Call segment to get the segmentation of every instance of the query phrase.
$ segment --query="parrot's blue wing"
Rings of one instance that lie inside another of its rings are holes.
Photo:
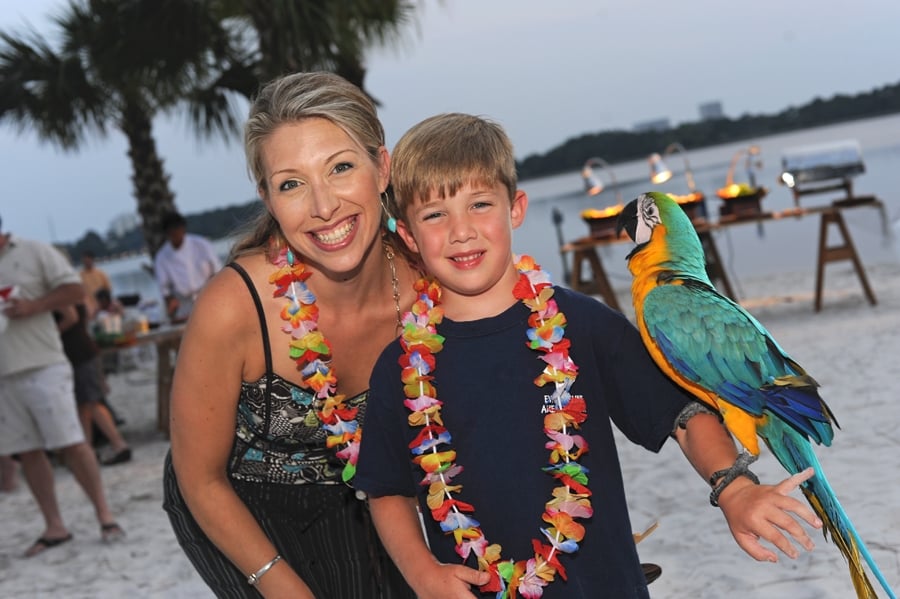
[[[766,410],[773,412],[799,430],[819,442],[830,443],[832,434],[829,423],[831,416],[815,389],[816,383],[783,351],[759,322],[745,310],[704,283],[686,280],[681,284],[658,285],[645,296],[642,308],[642,315],[649,334],[672,367],[686,378],[754,416],[759,416]]]

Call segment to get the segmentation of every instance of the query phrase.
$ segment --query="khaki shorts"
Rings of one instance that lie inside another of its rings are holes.
[[[85,441],[84,434],[78,417],[73,388],[73,372],[70,364],[66,362],[13,374],[0,378],[0,455],[7,455],[39,449],[53,450],[70,446]]]

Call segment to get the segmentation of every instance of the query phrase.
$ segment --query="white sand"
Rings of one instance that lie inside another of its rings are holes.
[[[900,371],[900,263],[867,267],[879,304],[870,308],[849,266],[831,264],[827,271],[824,310],[817,314],[812,311],[813,280],[808,272],[742,281],[747,305],[783,346],[822,384],[822,393],[841,423],[833,446],[818,452],[827,476],[892,586],[900,591],[900,410],[897,406]],[[152,368],[111,376],[111,402],[128,421],[122,430],[133,446],[135,458],[131,463],[103,468],[104,482],[115,513],[129,535],[121,544],[103,545],[89,504],[65,468],[57,468],[57,489],[64,516],[76,539],[30,560],[19,556],[43,529],[38,512],[23,484],[14,494],[0,494],[0,597],[94,598],[131,597],[209,597],[209,593],[179,549],[162,508],[161,466],[168,444],[155,429],[155,388]],[[654,597],[681,598],[766,597],[770,599],[842,599],[854,596],[845,564],[838,550],[816,533],[817,550],[794,561],[784,558],[777,564],[756,563],[736,546],[719,512],[707,504],[708,489],[670,442],[658,457],[622,441],[620,446],[635,529],[659,520],[660,526],[639,547],[643,560],[661,564],[664,576],[649,587]],[[765,451],[755,469],[767,483],[784,478],[776,461]],[[628,306],[628,292],[623,288],[619,301]]]

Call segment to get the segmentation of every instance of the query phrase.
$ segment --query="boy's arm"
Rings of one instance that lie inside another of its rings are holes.
[[[803,520],[815,528],[822,528],[822,523],[806,503],[789,496],[799,485],[815,473],[811,468],[773,485],[758,485],[745,476],[739,476],[724,488],[717,499],[735,540],[742,549],[758,561],[777,562],[777,554],[760,543],[760,539],[764,539],[794,560],[799,554],[785,532],[808,551],[813,550],[813,542],[798,521]],[[732,437],[716,416],[710,413],[700,413],[690,418],[684,428],[676,427],[674,435],[685,456],[700,475],[707,481],[713,473],[730,468],[738,456]]]
[[[460,565],[441,564],[433,555],[426,544],[420,524],[415,499],[397,495],[369,498],[369,504],[374,523],[382,542],[403,576],[419,597],[426,597],[430,599],[476,598],[470,590],[472,585],[486,584],[489,580],[489,574]]]

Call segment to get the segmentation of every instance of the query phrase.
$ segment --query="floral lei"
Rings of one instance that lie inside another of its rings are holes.
[[[556,387],[551,397],[557,410],[544,416],[544,431],[549,439],[545,446],[550,452],[548,465],[542,469],[561,483],[545,506],[542,519],[551,526],[540,529],[548,544],[533,538],[534,557],[523,561],[501,560],[501,545],[488,544],[478,521],[473,518],[474,507],[453,497],[463,486],[451,482],[464,468],[455,463],[456,454],[451,445],[451,435],[443,425],[441,417],[441,402],[432,383],[436,354],[442,349],[444,340],[435,327],[444,318],[440,302],[441,288],[434,279],[421,279],[416,283],[417,301],[404,316],[401,343],[404,353],[400,358],[406,405],[411,412],[408,418],[410,426],[422,428],[410,445],[414,460],[425,473],[421,484],[428,486],[427,504],[443,532],[455,536],[457,554],[465,561],[471,554],[475,555],[480,569],[491,573],[490,582],[480,588],[485,592],[496,592],[497,599],[515,598],[517,593],[528,599],[541,597],[545,586],[554,580],[557,573],[565,580],[567,575],[556,554],[576,552],[585,532],[584,526],[575,520],[592,516],[587,469],[576,461],[589,449],[583,437],[573,433],[587,418],[584,398],[570,396],[569,390],[577,375],[577,368],[569,356],[570,341],[564,338],[565,317],[552,298],[554,291],[549,279],[532,258],[522,255],[516,266],[520,276],[512,294],[531,310],[526,333],[528,347],[537,351],[546,365],[534,382],[539,387],[552,382]]]
[[[336,392],[337,377],[331,366],[331,346],[318,327],[318,309],[315,296],[305,282],[312,274],[301,261],[295,259],[292,251],[286,247],[270,252],[270,260],[279,269],[269,276],[269,282],[275,285],[274,297],[285,297],[289,299],[282,308],[280,316],[287,323],[282,330],[292,336],[289,346],[290,356],[297,364],[303,378],[303,383],[314,391],[319,404],[316,414],[327,432],[326,447],[343,447],[335,454],[346,462],[341,476],[344,482],[349,482],[355,475],[362,430],[357,420],[358,409],[345,405],[345,396]]]

